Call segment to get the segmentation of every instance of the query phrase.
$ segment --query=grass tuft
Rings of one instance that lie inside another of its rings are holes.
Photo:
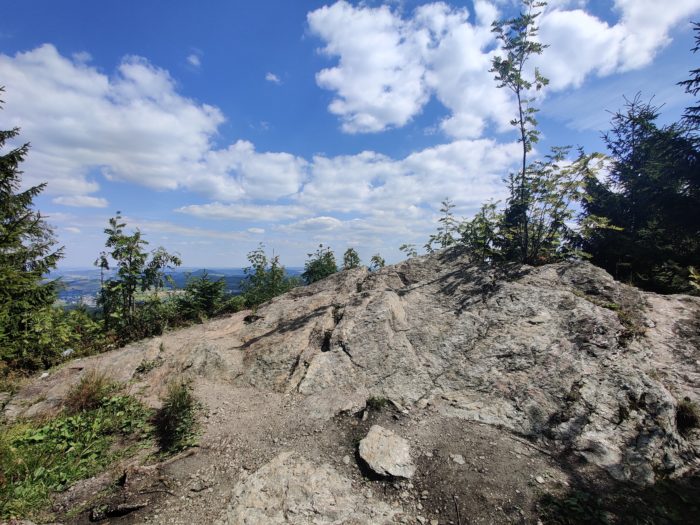
[[[81,378],[78,384],[69,391],[64,404],[67,410],[71,414],[76,414],[84,411],[96,409],[112,394],[116,391],[117,385],[113,382],[107,379],[106,374],[93,369],[86,372]]]
[[[176,452],[195,444],[197,429],[197,412],[199,405],[192,393],[190,383],[182,380],[175,380],[168,385],[168,391],[161,408],[156,415],[156,432],[160,448],[166,452]]]

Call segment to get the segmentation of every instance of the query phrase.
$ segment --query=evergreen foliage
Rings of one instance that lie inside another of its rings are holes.
[[[696,100],[693,105],[687,108],[684,114],[684,122],[692,128],[696,130],[700,129],[700,100]],[[696,97],[700,91],[700,67],[690,71],[690,78],[680,82],[679,85],[684,86],[686,92]],[[695,41],[696,44],[692,51],[694,53],[700,50],[700,23],[694,21]]]
[[[61,352],[52,343],[46,346],[44,327],[53,324],[56,319],[52,306],[56,297],[56,282],[43,280],[44,275],[54,268],[62,255],[62,248],[56,249],[53,233],[41,214],[33,208],[33,200],[42,192],[46,185],[42,184],[21,190],[21,172],[19,167],[28,154],[29,144],[13,147],[2,153],[8,142],[12,143],[19,134],[19,128],[9,130],[0,130],[0,207],[0,359],[10,368],[33,370],[48,366],[56,359],[56,351]]]
[[[311,254],[307,254],[309,258],[305,264],[305,270],[302,275],[302,279],[308,284],[314,283],[331,275],[338,271],[334,253],[330,248],[320,244],[315,253]]]
[[[186,319],[200,321],[205,318],[211,317],[221,312],[225,305],[227,297],[226,288],[226,283],[223,278],[215,280],[211,279],[205,269],[201,276],[197,277],[188,276],[183,294],[179,295],[176,300],[178,313]]]
[[[343,269],[346,270],[356,268],[361,265],[361,261],[358,252],[353,248],[348,248],[345,252],[343,258]]]
[[[659,109],[637,96],[627,101],[625,110],[616,112],[611,121],[612,128],[604,137],[612,160],[607,181],[588,180],[584,212],[585,217],[602,217],[616,228],[595,228],[584,242],[584,249],[592,254],[592,261],[607,270],[618,279],[626,280],[647,289],[664,293],[682,292],[698,293],[693,284],[693,266],[700,265],[700,152],[697,139],[692,136],[686,126],[678,123],[660,127],[655,123],[659,116]]]

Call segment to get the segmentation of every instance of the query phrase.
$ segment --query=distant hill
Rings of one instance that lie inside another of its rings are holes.
[[[53,271],[46,279],[59,279],[59,285],[58,299],[68,305],[86,304],[94,307],[97,294],[100,288],[100,270],[96,268],[70,268]],[[199,277],[206,271],[211,279],[225,279],[227,291],[236,294],[241,293],[241,283],[245,278],[244,268],[189,268],[180,268],[166,273],[172,278],[175,289],[183,289],[189,276]],[[303,268],[285,268],[288,274],[294,276],[299,275],[303,272]],[[115,274],[111,271],[105,274],[105,279],[109,278]]]

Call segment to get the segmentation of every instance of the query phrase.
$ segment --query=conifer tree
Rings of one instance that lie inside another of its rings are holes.
[[[687,93],[697,96],[700,91],[700,68],[696,68],[690,71],[690,78],[680,82],[679,85],[684,86]],[[684,121],[689,125],[696,130],[700,129],[700,100],[696,100],[693,105],[687,108],[684,114]],[[694,21],[695,40],[696,46],[691,49],[694,54],[700,50],[700,23]]]
[[[356,268],[360,266],[361,262],[359,255],[354,248],[348,248],[345,252],[343,258],[343,268],[344,270]]]
[[[337,272],[338,270],[334,253],[330,247],[325,247],[321,243],[315,253],[311,254],[307,254],[309,258],[306,262],[304,271],[302,277],[307,284],[311,284]]]
[[[627,101],[625,110],[616,112],[613,117],[611,130],[604,135],[612,160],[607,181],[589,178],[584,208],[586,217],[604,217],[614,228],[594,228],[584,241],[584,250],[592,254],[592,261],[607,270],[615,277],[657,292],[698,292],[693,284],[694,274],[700,265],[700,148],[686,126],[680,123],[663,126],[656,125],[660,109],[641,99],[639,95]]]
[[[2,153],[7,144],[19,136],[19,128],[0,130],[0,358],[14,367],[33,369],[46,365],[44,357],[37,354],[36,341],[41,335],[38,331],[42,316],[51,315],[48,311],[56,298],[55,282],[44,282],[44,276],[55,267],[62,254],[62,248],[55,248],[56,243],[52,231],[40,213],[33,208],[33,200],[45,189],[46,183],[22,189],[20,165],[28,154],[29,144],[14,147]]]

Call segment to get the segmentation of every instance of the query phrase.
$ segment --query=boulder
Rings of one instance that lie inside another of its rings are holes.
[[[367,435],[359,443],[359,454],[361,458],[374,472],[380,476],[410,478],[415,474],[415,468],[410,453],[410,447],[407,441],[393,432],[378,425],[373,425]]]

